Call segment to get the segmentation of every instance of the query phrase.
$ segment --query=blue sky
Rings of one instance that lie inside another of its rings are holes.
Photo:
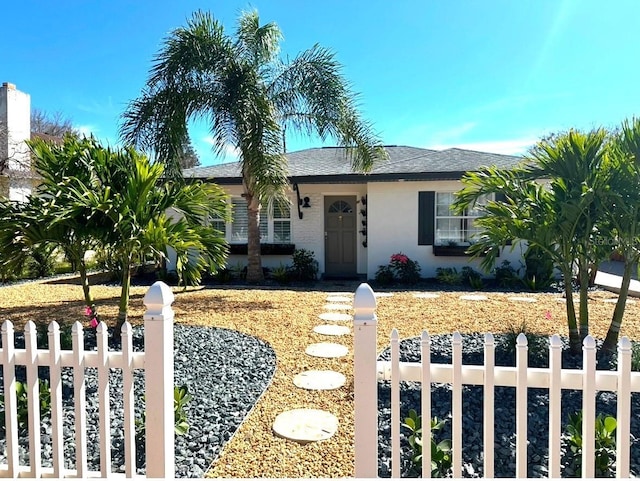
[[[116,145],[119,120],[128,102],[139,96],[154,56],[171,30],[184,24],[196,9],[209,10],[232,34],[239,11],[256,7],[263,23],[275,21],[283,31],[282,55],[291,57],[317,43],[335,51],[354,90],[359,92],[362,115],[371,121],[385,144],[436,148],[459,147],[502,153],[521,153],[544,134],[571,128],[614,127],[627,117],[640,115],[640,28],[640,0],[622,0],[330,0],[206,1],[184,0],[20,0],[3,5],[0,35],[0,82],[10,82],[31,95],[32,107],[48,112],[60,112],[84,132],[92,132],[103,141]],[[204,166],[222,161],[211,154],[206,125],[194,125],[189,131]],[[289,151],[322,145],[319,139],[288,137]]]

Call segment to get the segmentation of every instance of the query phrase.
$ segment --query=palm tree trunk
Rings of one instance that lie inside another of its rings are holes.
[[[588,299],[589,276],[588,263],[580,263],[578,270],[580,302],[579,308],[580,330],[580,341],[582,342],[589,333]]]
[[[86,265],[83,259],[75,260],[78,270],[80,277],[82,287],[84,296],[85,302],[87,306],[93,306],[93,301],[92,297],[90,293],[90,286],[88,281]]]
[[[122,327],[127,320],[128,307],[130,294],[131,272],[131,263],[128,259],[122,263],[122,286],[121,295],[119,303],[119,307],[117,323],[114,334],[116,338],[120,338]]]
[[[571,353],[577,354],[581,353],[582,343],[578,329],[577,324],[575,308],[573,301],[573,291],[571,283],[572,275],[571,269],[562,273],[565,280],[564,284],[566,301],[566,307],[570,349]]]
[[[246,194],[248,218],[248,235],[247,276],[246,280],[250,283],[257,283],[264,280],[261,262],[260,249],[260,231],[259,227],[260,219],[260,204],[256,200],[254,196]]]
[[[617,344],[620,330],[625,309],[631,277],[633,271],[634,263],[625,257],[625,262],[621,286],[617,302],[613,313],[612,320],[602,347],[602,351],[614,352]]]

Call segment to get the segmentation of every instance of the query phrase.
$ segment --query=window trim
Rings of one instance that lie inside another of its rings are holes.
[[[261,244],[287,245],[293,243],[293,230],[291,212],[291,203],[288,210],[289,217],[275,217],[275,207],[270,214],[269,209],[264,205],[261,211],[261,223],[263,218],[264,213],[266,213],[266,238],[261,235]],[[242,201],[246,207],[246,200],[240,196],[233,196],[228,200],[227,209],[232,209],[229,222],[225,222],[225,240],[231,245],[247,245],[248,238],[240,239],[234,239],[233,230],[234,219],[233,212],[234,204],[237,205]],[[286,222],[289,221],[289,240],[285,242],[275,240],[275,235],[274,222]],[[223,220],[218,218],[210,220],[211,222]]]

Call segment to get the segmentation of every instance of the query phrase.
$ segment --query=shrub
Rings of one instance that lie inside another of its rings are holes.
[[[380,265],[375,275],[375,281],[380,285],[391,285],[395,280],[393,271],[389,265]]]
[[[121,264],[117,258],[113,249],[108,247],[96,249],[94,257],[97,269],[104,271],[110,274],[110,278],[114,281],[122,279],[122,268]]]
[[[306,249],[295,249],[292,255],[292,263],[291,272],[294,278],[300,281],[315,281],[317,278],[319,267],[318,263],[314,256],[314,252]]]
[[[60,348],[64,350],[72,350],[72,324],[62,324],[60,327]],[[48,349],[48,325],[44,323],[39,323],[36,325],[37,339],[37,344],[40,349]]]
[[[554,279],[553,274],[553,263],[547,254],[539,248],[535,246],[530,246],[525,253],[524,257],[525,263],[525,273],[522,282],[529,290],[535,291],[547,289],[552,283]]]
[[[45,277],[55,274],[55,256],[52,255],[53,249],[49,247],[39,247],[31,251],[25,261],[22,267],[22,271],[20,277],[25,278],[36,278]]]
[[[616,441],[615,432],[617,425],[615,417],[599,413],[595,420],[595,473],[596,477],[611,477],[611,470],[616,458]],[[582,472],[582,411],[579,411],[569,416],[569,422],[566,427],[566,431],[569,436],[568,441],[570,461],[570,467],[576,477],[580,476]]]
[[[420,271],[421,269],[418,262],[412,260],[407,256],[400,252],[391,256],[389,265],[394,274],[394,276],[399,282],[407,284],[414,284],[420,280]]]
[[[518,275],[518,272],[513,268],[508,260],[503,260],[500,266],[495,267],[494,272],[496,284],[500,287],[505,288],[513,288],[517,286],[521,285],[521,280]]]
[[[289,284],[291,277],[290,267],[281,263],[278,267],[271,269],[271,277],[277,282],[282,285]]]
[[[189,425],[187,421],[187,416],[185,408],[192,400],[192,395],[189,393],[186,384],[179,387],[174,385],[174,431],[176,435],[185,435],[189,429]],[[146,435],[146,413],[143,411],[140,418],[135,419],[136,433],[140,440]]]
[[[431,420],[431,441],[430,445],[431,453],[431,477],[447,477],[450,473],[452,461],[451,448],[451,440],[444,440],[437,442],[434,435],[444,426],[445,421],[439,421],[436,417]],[[413,452],[412,457],[412,463],[414,470],[420,473],[422,465],[422,452],[423,446],[422,433],[422,419],[415,410],[411,409],[408,416],[402,426],[408,429],[410,433],[408,440]]]
[[[456,268],[436,268],[436,279],[441,283],[452,286],[457,286],[462,284],[463,279],[462,274],[458,272]]]
[[[27,384],[16,380],[16,390],[17,410],[16,408],[18,427],[22,429],[28,427],[28,421],[29,417],[28,408],[28,403]],[[41,417],[47,415],[50,409],[51,398],[49,384],[46,380],[39,379],[40,411]],[[6,416],[4,400],[4,394],[0,394],[0,423],[5,430],[6,424],[5,416]]]
[[[481,274],[473,269],[473,268],[469,266],[462,267],[461,274],[463,283],[470,286],[475,289],[482,289],[483,285],[483,282]]]

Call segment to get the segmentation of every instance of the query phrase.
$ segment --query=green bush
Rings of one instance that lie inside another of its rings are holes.
[[[33,249],[29,254],[22,266],[20,277],[29,279],[45,277],[55,274],[55,256],[53,256],[53,248],[44,246]]]
[[[525,263],[525,273],[522,282],[527,289],[534,291],[545,290],[554,282],[554,269],[553,262],[543,250],[536,246],[530,246],[525,253],[524,257]]]
[[[508,260],[503,260],[500,266],[495,267],[494,272],[495,279],[496,283],[499,287],[506,288],[514,288],[517,286],[521,285],[521,280],[519,276],[517,271],[513,268]]]
[[[60,346],[62,350],[72,350],[72,325],[68,324],[60,324]],[[40,349],[48,349],[48,325],[44,323],[39,323],[36,325],[37,339],[37,344]]]
[[[431,441],[430,445],[431,453],[431,477],[448,477],[451,471],[452,457],[451,440],[445,440],[437,441],[435,435],[444,425],[445,421],[439,421],[436,417],[431,420]],[[410,434],[408,438],[409,444],[413,451],[411,460],[413,469],[419,474],[421,472],[423,455],[422,423],[422,419],[415,410],[411,409],[408,416],[402,426],[408,429]]]
[[[295,249],[292,255],[292,262],[291,273],[294,279],[305,282],[306,281],[315,281],[318,275],[319,267],[318,263],[314,256],[314,252],[306,249]]]
[[[375,281],[380,285],[385,286],[393,284],[394,280],[395,280],[393,271],[389,265],[380,265],[375,275]]]
[[[462,285],[463,279],[462,274],[458,272],[456,268],[436,268],[436,278],[440,283],[452,286],[457,286]]]
[[[185,407],[190,403],[193,398],[189,393],[186,384],[179,387],[174,385],[174,431],[176,435],[185,435],[189,429]],[[146,434],[146,412],[143,411],[140,418],[135,419],[136,435],[141,441]]]
[[[461,274],[463,283],[477,290],[482,289],[484,285],[482,277],[480,273],[476,271],[470,266],[464,266],[461,271]]]
[[[111,280],[120,280],[122,277],[122,268],[121,264],[116,257],[114,250],[108,247],[106,248],[101,248],[96,250],[94,258],[96,267],[97,269],[102,270],[110,274]]]
[[[29,416],[28,409],[28,403],[27,384],[16,380],[17,420],[19,429],[27,428]],[[40,413],[40,417],[47,415],[50,411],[51,398],[49,384],[46,380],[39,379]],[[3,429],[6,429],[6,418],[4,394],[0,394],[0,423]]]
[[[291,268],[281,263],[278,267],[272,269],[270,274],[273,279],[277,282],[282,285],[289,284],[291,279]]]
[[[612,477],[612,468],[615,462],[616,456],[616,440],[615,431],[617,427],[617,422],[615,417],[599,413],[595,420],[595,473],[596,477]],[[568,441],[570,461],[570,467],[574,477],[580,477],[582,473],[582,444],[583,440],[582,433],[582,411],[579,411],[569,416],[569,422],[566,427],[566,431],[569,436]]]

